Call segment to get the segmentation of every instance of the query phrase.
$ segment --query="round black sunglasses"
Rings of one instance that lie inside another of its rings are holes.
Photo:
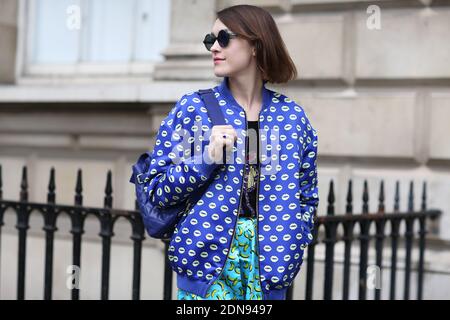
[[[217,40],[219,44],[222,48],[224,48],[229,44],[229,40],[238,36],[234,33],[225,29],[222,30],[220,30],[217,37],[212,33],[206,35],[203,42],[205,46],[208,51],[211,51],[211,48],[215,42]]]

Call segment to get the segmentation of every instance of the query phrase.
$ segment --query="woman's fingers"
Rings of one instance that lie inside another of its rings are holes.
[[[213,127],[211,135],[212,140],[219,138],[217,137],[222,137],[222,139],[224,135],[227,137],[231,137],[234,141],[237,140],[237,134],[235,129],[230,125],[219,125]]]
[[[237,139],[237,133],[235,129],[230,125],[217,125],[213,126],[211,134],[209,147],[209,151],[210,158],[216,161],[221,161],[223,156],[223,149],[224,147],[228,150],[233,147],[234,143]]]
[[[234,144],[234,139],[231,137],[224,139],[225,146],[228,148],[229,147],[233,146]]]

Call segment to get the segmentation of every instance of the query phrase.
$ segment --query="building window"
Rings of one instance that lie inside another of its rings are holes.
[[[164,60],[160,52],[166,48],[169,39],[170,1],[166,0],[40,0],[38,1],[28,1],[26,10],[28,16],[25,66],[24,73],[39,74],[72,73],[121,73],[148,72],[152,64]]]

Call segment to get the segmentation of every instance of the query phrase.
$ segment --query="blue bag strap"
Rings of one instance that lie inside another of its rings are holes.
[[[209,116],[212,122],[212,126],[217,125],[226,125],[225,119],[223,113],[213,90],[214,89],[208,88],[210,89],[201,89],[197,91],[203,100]],[[223,160],[222,160],[225,165],[226,161],[226,148],[224,145],[223,150]]]
[[[198,92],[205,103],[205,106],[211,119],[213,127],[215,125],[224,125],[226,124],[224,116],[217,99],[216,99],[214,91],[211,89],[199,89]]]

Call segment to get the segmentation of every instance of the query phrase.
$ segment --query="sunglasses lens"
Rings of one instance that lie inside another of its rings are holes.
[[[210,51],[216,39],[210,34],[207,34],[205,37],[203,42],[207,50]]]
[[[226,31],[222,30],[219,32],[217,39],[218,38],[219,45],[223,48],[225,48],[228,44],[230,39],[229,35]]]

